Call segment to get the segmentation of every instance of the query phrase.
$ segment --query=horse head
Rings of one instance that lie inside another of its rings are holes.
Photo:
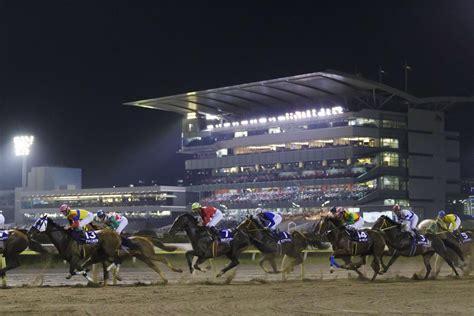
[[[183,231],[187,228],[191,226],[196,226],[198,225],[197,221],[195,217],[188,213],[186,213],[181,215],[176,218],[168,232],[169,232],[170,235],[174,235],[179,231]]]
[[[47,230],[49,219],[47,215],[43,215],[39,217],[28,231],[28,235],[33,235],[39,233],[44,232]]]

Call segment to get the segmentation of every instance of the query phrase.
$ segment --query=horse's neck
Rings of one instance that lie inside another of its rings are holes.
[[[66,233],[68,232],[56,228],[56,230],[47,230],[46,232],[48,236],[51,241],[55,246],[59,252],[62,252],[69,244],[71,240],[71,237]]]
[[[188,237],[191,241],[191,242],[195,242],[199,239],[200,235],[203,231],[197,226],[188,225],[188,227],[184,229]]]

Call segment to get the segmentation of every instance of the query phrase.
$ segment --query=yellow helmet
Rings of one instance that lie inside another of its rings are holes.
[[[196,202],[192,204],[191,208],[194,212],[195,211],[201,208],[202,207],[200,203]]]

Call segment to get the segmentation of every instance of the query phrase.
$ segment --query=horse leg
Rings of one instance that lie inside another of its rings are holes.
[[[378,256],[374,254],[373,256],[373,260],[371,264],[372,269],[374,270],[374,274],[371,280],[372,281],[374,281],[376,277],[380,272],[380,260]],[[364,262],[365,260],[365,255],[364,257]]]
[[[166,265],[168,268],[174,272],[182,273],[183,271],[182,269],[174,267],[169,260],[165,257],[160,256],[155,254],[151,259],[162,263]]]
[[[207,270],[208,269],[204,268],[199,267],[199,265],[205,262],[208,258],[204,257],[198,257],[198,258],[194,265],[194,268],[202,272],[207,272]]]
[[[424,280],[428,279],[429,276],[432,269],[430,262],[431,258],[433,255],[433,253],[428,253],[423,255],[423,259],[426,270],[426,274],[425,275]]]
[[[167,284],[168,282],[165,275],[164,274],[159,268],[151,259],[144,255],[136,255],[137,258],[143,262],[149,267],[153,270],[158,273],[164,284]]]
[[[188,250],[185,254],[185,255],[188,265],[191,275],[194,271],[194,269],[192,263],[194,256],[198,256],[201,254],[193,250],[189,251]]]
[[[368,279],[358,270],[358,267],[354,266],[354,265],[351,260],[351,256],[346,256],[335,256],[336,258],[340,258],[346,263],[342,266],[341,267],[345,269],[354,271],[358,274],[359,278],[364,280]]]
[[[7,271],[10,270],[14,269],[20,266],[20,263],[18,254],[14,254],[16,255],[9,256],[5,256],[6,265],[7,266],[1,269],[0,270],[0,277],[4,277]]]
[[[388,263],[384,268],[383,273],[386,273],[390,267],[398,258],[400,256],[397,251],[395,251],[390,259]]]
[[[220,277],[229,270],[240,264],[237,254],[234,253],[230,254],[231,253],[227,254],[227,256],[231,261],[228,265],[221,270],[216,276],[216,277]]]

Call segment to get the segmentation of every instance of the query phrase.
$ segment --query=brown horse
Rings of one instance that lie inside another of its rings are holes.
[[[69,279],[74,275],[79,274],[84,276],[89,282],[93,283],[93,280],[87,275],[88,267],[92,264],[101,262],[103,264],[104,278],[104,284],[109,276],[106,267],[106,262],[118,262],[119,258],[119,251],[121,243],[120,237],[115,231],[107,230],[96,231],[99,243],[87,245],[81,245],[72,237],[71,232],[65,229],[46,216],[41,216],[34,224],[27,233],[32,236],[35,234],[43,232],[46,233],[51,241],[57,249],[60,256],[65,260],[69,262],[69,275],[65,278]]]
[[[330,215],[321,217],[321,220],[316,227],[316,236],[320,236],[327,239],[331,244],[334,252],[330,258],[331,267],[338,267],[355,271],[360,277],[365,279],[365,276],[358,270],[365,262],[365,257],[368,255],[373,255],[373,260],[371,266],[374,271],[374,274],[371,280],[373,281],[380,272],[380,268],[383,263],[382,258],[384,253],[385,243],[384,239],[380,233],[372,230],[363,230],[367,239],[367,242],[358,242],[351,240],[341,220],[335,217]],[[361,256],[361,261],[357,263],[352,263],[351,258],[353,256]],[[335,258],[341,258],[345,263],[341,266],[335,261]]]
[[[0,247],[0,255],[3,255],[6,261],[6,267],[0,269],[0,277],[4,277],[7,271],[16,268],[20,266],[20,254],[29,247],[32,250],[36,251],[40,253],[48,253],[46,249],[45,249],[37,242],[28,238],[27,234],[23,231],[18,229],[10,229],[5,231],[7,231],[9,236],[7,240],[3,242],[3,247]]]
[[[288,273],[293,271],[294,267],[302,263],[303,259],[302,251],[308,247],[309,239],[302,233],[294,230],[291,234],[291,241],[285,242],[280,244],[276,241],[274,236],[266,229],[253,217],[249,216],[241,223],[236,228],[247,234],[250,238],[251,243],[263,254],[259,261],[260,267],[267,273]],[[287,267],[280,271],[277,268],[276,260],[279,255],[283,255],[293,259]],[[272,271],[265,268],[264,264],[267,260],[272,268]],[[258,244],[254,242],[258,240]]]

